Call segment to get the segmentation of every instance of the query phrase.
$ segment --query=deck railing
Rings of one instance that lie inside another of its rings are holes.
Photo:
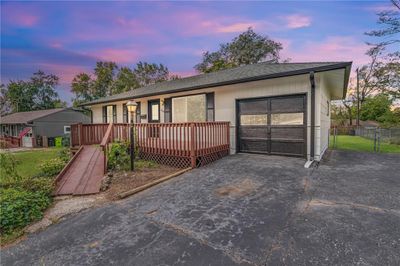
[[[143,123],[134,125],[135,139],[135,143],[138,148],[140,157],[160,163],[181,167],[194,167],[206,164],[228,154],[230,145],[229,132],[229,122],[194,122],[192,123]],[[125,141],[129,139],[129,124],[116,123],[111,125],[105,124],[76,124],[71,126],[71,142],[72,146],[99,144],[105,145],[110,142],[117,140]],[[107,132],[107,142],[104,138]]]
[[[21,138],[13,136],[0,136],[0,141],[5,142],[5,145],[8,145],[10,147],[21,147]]]

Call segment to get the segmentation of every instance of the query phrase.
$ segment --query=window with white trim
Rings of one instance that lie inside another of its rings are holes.
[[[71,127],[69,126],[64,126],[64,134],[70,134],[71,130]]]

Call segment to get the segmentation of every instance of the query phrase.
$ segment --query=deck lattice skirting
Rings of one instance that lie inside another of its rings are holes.
[[[154,161],[158,163],[180,168],[197,167],[205,165],[221,158],[229,154],[230,145],[229,132],[229,122],[194,122],[192,123],[146,123],[134,125],[135,141],[140,158]],[[129,124],[116,123],[118,124],[76,124],[71,126],[71,145],[76,146],[96,144],[102,144],[106,155],[107,145],[113,141],[129,141]],[[106,140],[104,141],[107,134]]]

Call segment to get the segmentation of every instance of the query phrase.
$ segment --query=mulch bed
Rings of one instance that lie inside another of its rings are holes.
[[[107,198],[111,200],[115,200],[119,199],[118,196],[121,193],[141,186],[181,170],[182,169],[167,166],[163,165],[156,165],[156,166],[149,168],[138,169],[133,172],[127,171],[122,171],[114,173],[111,179],[111,184],[108,189],[104,192]]]

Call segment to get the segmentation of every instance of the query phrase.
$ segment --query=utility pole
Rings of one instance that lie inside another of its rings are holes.
[[[356,71],[357,79],[356,89],[357,87],[357,119],[356,123],[358,129],[360,125],[360,100],[359,83],[359,70],[357,67]]]

